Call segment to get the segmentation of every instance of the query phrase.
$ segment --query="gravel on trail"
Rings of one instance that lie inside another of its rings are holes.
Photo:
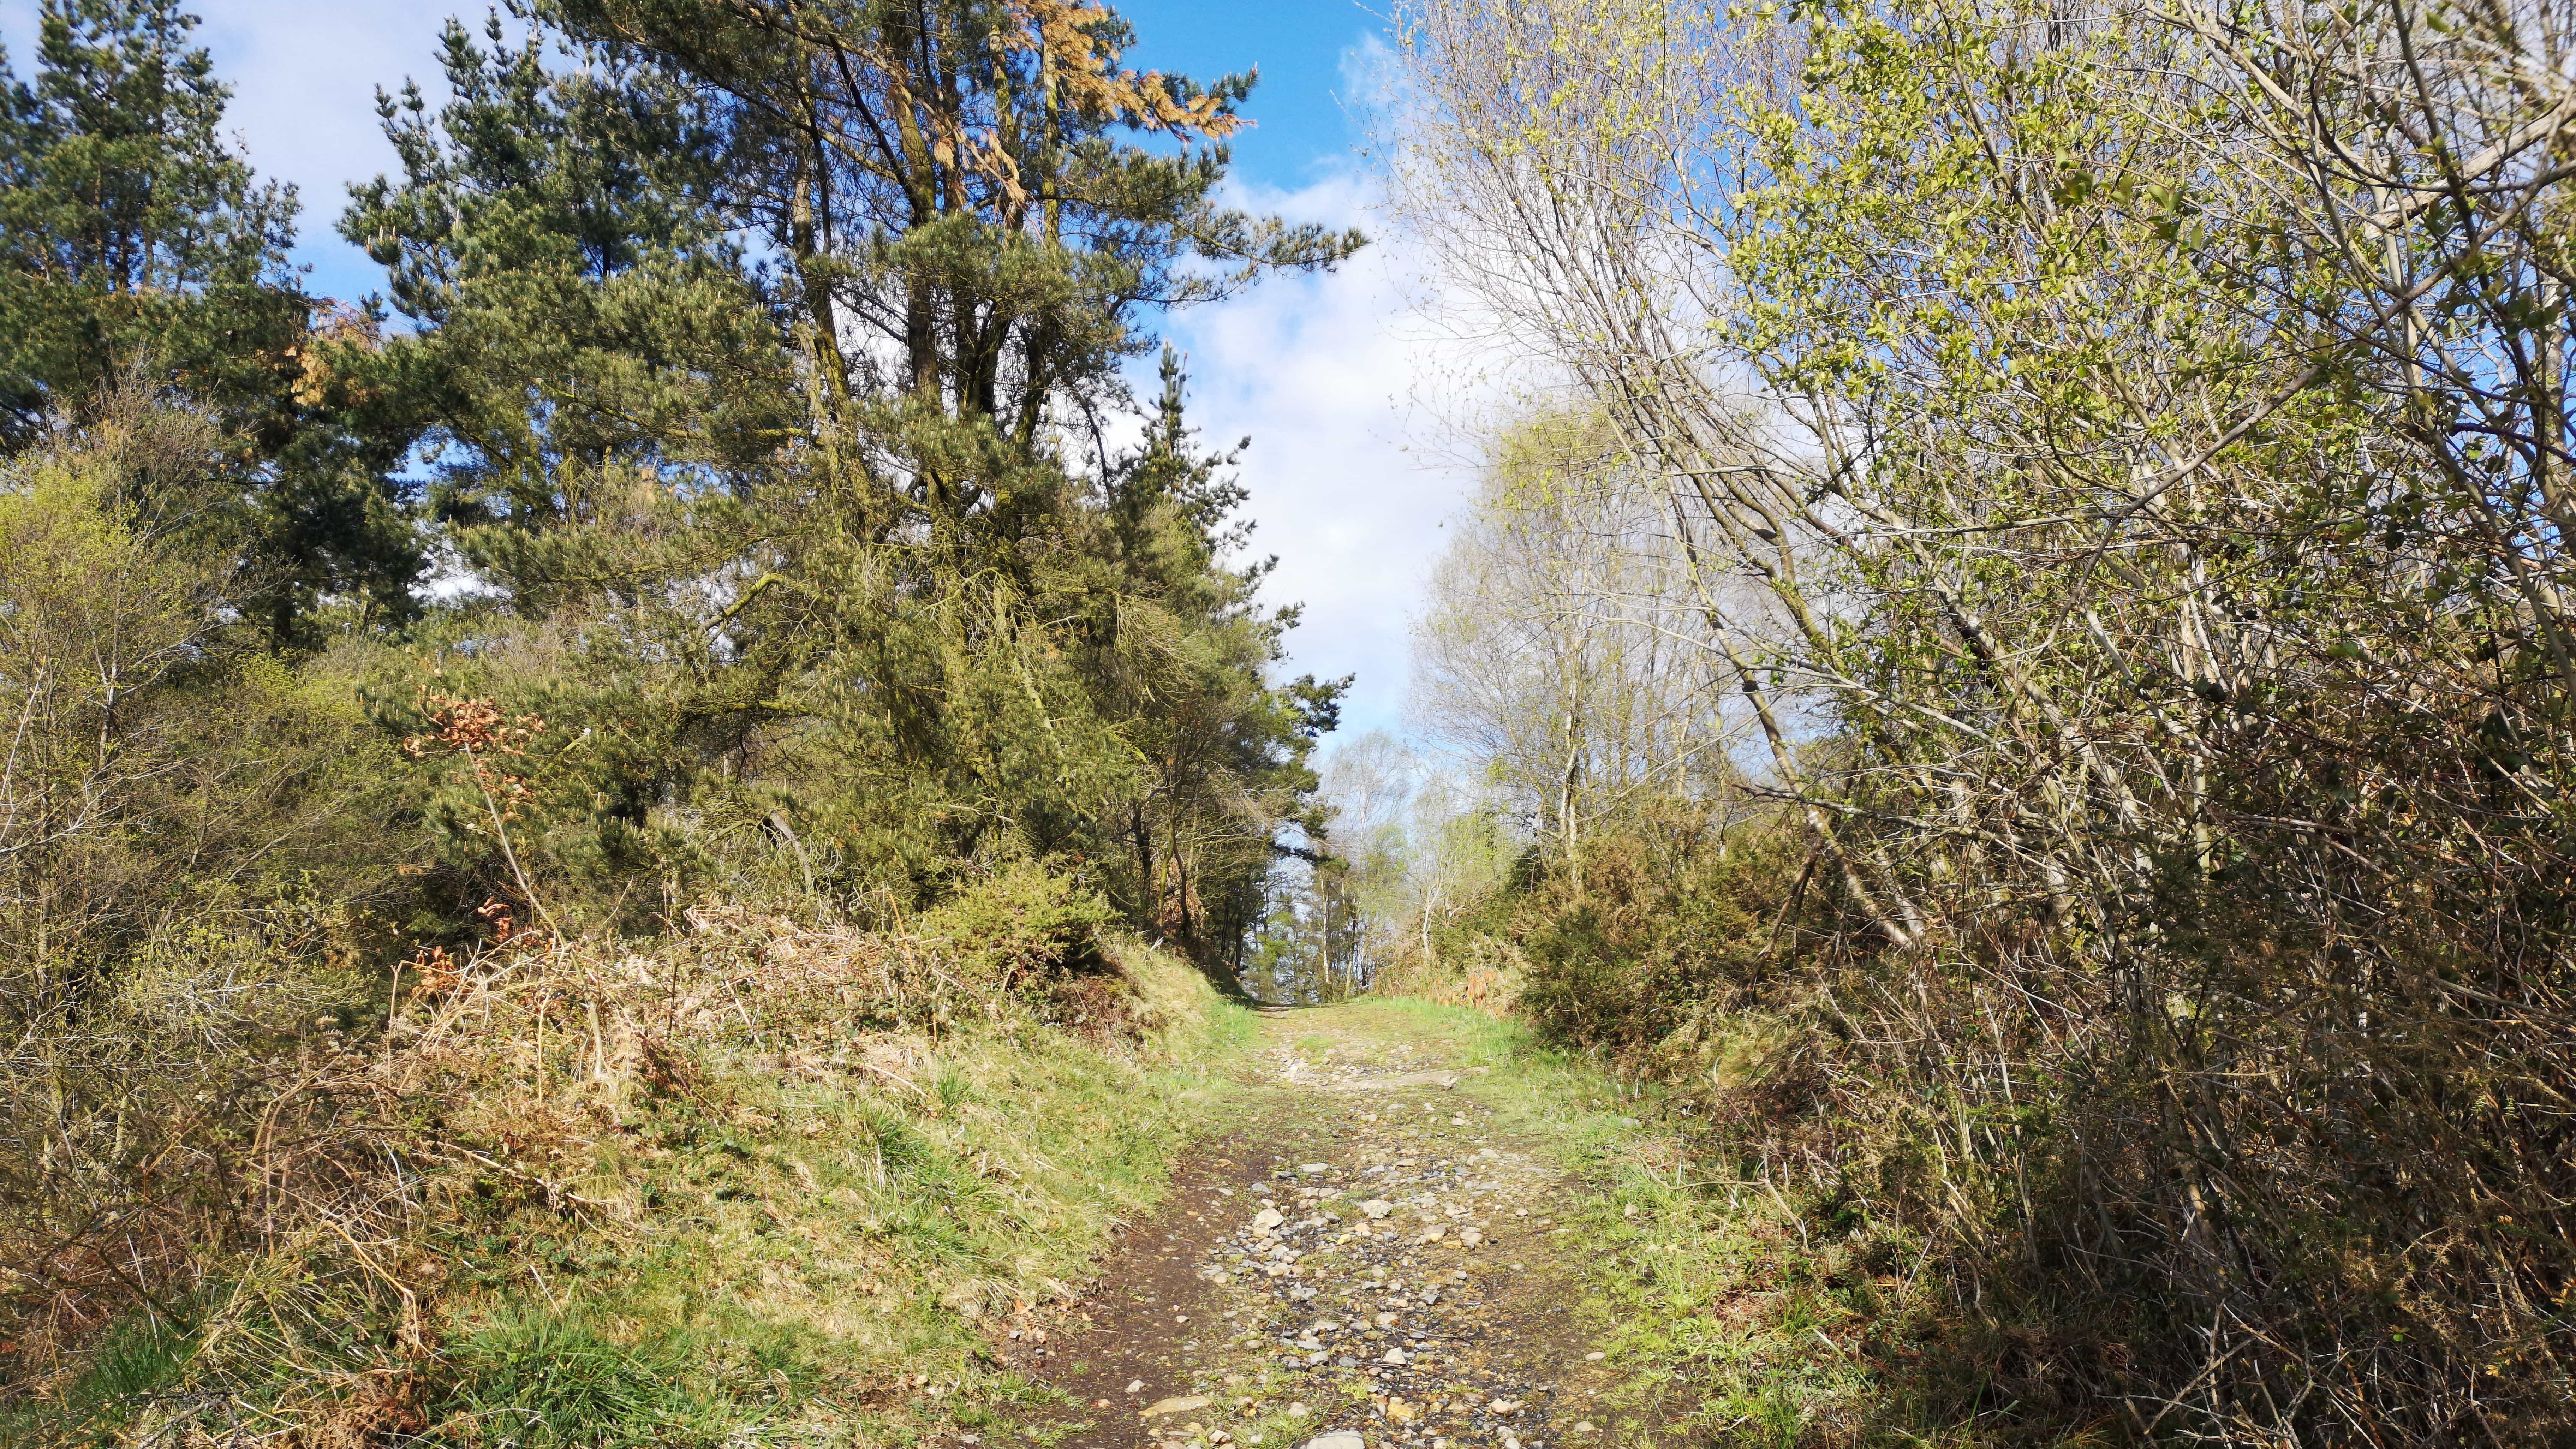
[[[1614,1375],[1580,1334],[1575,1242],[1555,1220],[1566,1191],[1558,1173],[1493,1123],[1457,1073],[1422,1044],[1330,1036],[1329,1012],[1297,1013],[1295,1041],[1271,1018],[1263,1076],[1237,1132],[1184,1164],[1170,1202],[1134,1230],[1053,1342],[1008,1344],[1005,1355],[1068,1397],[1071,1407],[1023,1414],[1026,1434],[1076,1449],[1580,1449],[1615,1441],[1617,1424],[1590,1405]]]

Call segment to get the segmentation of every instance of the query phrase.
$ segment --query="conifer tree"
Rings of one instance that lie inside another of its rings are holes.
[[[328,595],[361,600],[379,613],[404,613],[420,558],[390,478],[407,440],[358,427],[356,399],[330,364],[339,349],[372,341],[371,319],[306,295],[287,259],[297,201],[291,188],[260,180],[220,132],[229,88],[215,78],[207,51],[188,42],[197,21],[173,0],[42,0],[35,76],[21,80],[0,53],[0,449],[35,441],[52,421],[81,425],[134,383],[175,389],[214,412],[240,445],[229,500],[259,515],[253,533],[267,583],[258,603],[281,633]]]
[[[451,451],[439,501],[462,553],[496,593],[453,619],[460,666],[590,732],[560,791],[586,834],[638,863],[783,844],[810,883],[934,892],[959,869],[1023,854],[1080,863],[1142,923],[1217,948],[1256,913],[1272,825],[1311,782],[1302,758],[1331,718],[1336,684],[1270,685],[1286,615],[1253,604],[1260,571],[1230,565],[1240,493],[1188,441],[1175,362],[1158,406],[1140,407],[1123,369],[1155,346],[1152,318],[1281,271],[1334,265],[1359,239],[1244,215],[1214,201],[1248,77],[1206,84],[1119,69],[1130,30],[1107,9],[1041,6],[526,5],[526,45],[449,30],[442,59],[456,100],[433,119],[416,91],[384,106],[404,174],[360,189],[342,228],[392,270],[393,300],[421,329],[385,350],[383,379]],[[496,607],[523,641],[577,637],[584,667],[509,680]],[[1146,442],[1124,454],[1102,442],[1118,413],[1147,413]]]
[[[433,116],[416,83],[378,103],[405,177],[357,186],[339,229],[388,269],[390,303],[419,330],[386,346],[373,374],[428,433],[444,464],[432,501],[475,565],[537,604],[551,597],[542,546],[529,536],[555,525],[597,521],[620,491],[621,470],[705,466],[736,473],[778,447],[791,421],[778,404],[793,397],[761,299],[715,198],[722,138],[669,77],[586,46],[569,70],[547,70],[544,34],[512,48],[495,13],[482,46],[452,19],[441,35],[440,64],[451,101]]]

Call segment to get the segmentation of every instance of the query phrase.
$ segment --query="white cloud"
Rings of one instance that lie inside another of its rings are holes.
[[[1291,638],[1292,672],[1359,676],[1345,708],[1343,736],[1401,727],[1410,619],[1422,607],[1422,586],[1445,541],[1440,525],[1462,502],[1470,479],[1442,448],[1439,420],[1466,371],[1452,344],[1418,322],[1412,305],[1423,286],[1401,248],[1380,242],[1332,274],[1270,280],[1232,300],[1179,316],[1170,336],[1190,357],[1193,417],[1210,441],[1253,440],[1241,463],[1258,552],[1280,556],[1266,593],[1274,603],[1303,603],[1303,623]],[[1364,179],[1344,175],[1286,193],[1244,188],[1239,204],[1297,220],[1370,229],[1370,192]]]

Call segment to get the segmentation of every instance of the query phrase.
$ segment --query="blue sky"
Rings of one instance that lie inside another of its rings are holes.
[[[392,0],[198,0],[199,35],[236,91],[231,117],[264,172],[299,184],[306,208],[300,259],[312,266],[318,291],[360,292],[375,284],[375,269],[331,232],[348,183],[392,166],[371,108],[374,87],[396,89],[406,76],[435,83],[434,41],[445,16],[458,14],[479,31],[485,10],[481,5],[410,4]],[[1121,6],[1141,38],[1126,64],[1207,78],[1257,67],[1261,78],[1250,109],[1257,122],[1234,146],[1238,176],[1267,188],[1292,190],[1350,167],[1353,137],[1339,99],[1345,56],[1383,31],[1383,22],[1351,0],[1272,0],[1260,5],[1197,4],[1187,0],[1144,0]],[[0,0],[0,38],[21,73],[31,68],[37,0]]]
[[[1282,280],[1173,321],[1171,336],[1191,356],[1196,416],[1212,440],[1253,439],[1244,464],[1259,550],[1281,556],[1270,594],[1306,606],[1290,670],[1361,676],[1345,714],[1345,733],[1400,725],[1407,624],[1439,542],[1439,525],[1461,496],[1465,479],[1426,444],[1461,372],[1407,309],[1423,289],[1400,245],[1381,242],[1336,276]],[[434,39],[446,14],[460,13],[479,28],[484,9],[383,0],[198,0],[199,36],[236,92],[229,119],[260,172],[297,184],[304,206],[298,255],[316,292],[351,297],[381,287],[380,272],[332,231],[349,185],[394,164],[372,109],[375,87],[396,88],[406,76],[435,84]],[[1386,30],[1384,19],[1350,0],[1266,0],[1259,4],[1137,0],[1119,5],[1140,36],[1127,64],[1206,77],[1257,67],[1261,78],[1247,111],[1257,123],[1233,147],[1246,202],[1296,218],[1384,233],[1346,104],[1353,74]],[[37,0],[0,0],[0,41],[21,73],[30,68]]]
[[[1173,70],[1204,80],[1257,67],[1260,79],[1247,110],[1257,123],[1232,146],[1239,175],[1271,187],[1291,190],[1350,166],[1354,139],[1343,106],[1345,56],[1385,32],[1384,21],[1352,0],[1267,0],[1258,4],[1195,3],[1191,0],[1147,0],[1118,6],[1136,27],[1140,43],[1126,61],[1135,68]]]

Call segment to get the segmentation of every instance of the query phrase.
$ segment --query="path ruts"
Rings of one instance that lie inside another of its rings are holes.
[[[1575,1236],[1556,1222],[1565,1186],[1528,1144],[1494,1129],[1474,1072],[1457,1070],[1388,1011],[1326,1008],[1265,1016],[1258,1078],[1240,1094],[1240,1128],[1189,1157],[1163,1210],[1131,1230],[1086,1299],[1043,1343],[1031,1332],[1008,1348],[1022,1369],[1067,1394],[1073,1406],[1021,1414],[1015,1428],[1075,1449],[1288,1449],[1325,1435],[1356,1434],[1367,1449],[1575,1449],[1609,1442],[1618,1427],[1595,1406],[1609,1375],[1579,1334]]]

